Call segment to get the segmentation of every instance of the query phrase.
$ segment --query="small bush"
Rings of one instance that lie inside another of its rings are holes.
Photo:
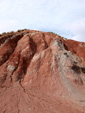
[[[0,38],[2,36],[0,33]]]
[[[21,30],[16,31],[19,32],[27,30],[28,29],[23,29]]]
[[[4,32],[3,31],[2,35],[6,35],[8,33]]]
[[[14,32],[15,31],[11,31],[10,33],[9,31],[9,34],[13,34]]]
[[[52,32],[47,32],[51,34],[58,35],[56,33]]]

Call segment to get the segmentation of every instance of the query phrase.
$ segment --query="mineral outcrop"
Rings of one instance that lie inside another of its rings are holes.
[[[67,39],[65,39],[56,34],[32,30],[20,30],[22,31],[7,33],[2,34],[4,35],[0,35],[0,113],[85,113],[85,43]]]

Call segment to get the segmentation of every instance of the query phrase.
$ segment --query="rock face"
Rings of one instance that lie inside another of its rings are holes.
[[[31,30],[24,30],[14,33],[10,33],[2,35],[1,34],[0,41],[0,113],[85,113],[85,43],[83,42],[79,42],[65,39],[55,34]]]

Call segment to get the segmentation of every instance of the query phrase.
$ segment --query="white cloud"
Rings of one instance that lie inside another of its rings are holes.
[[[64,32],[65,32],[66,30],[67,34],[65,33],[65,35],[68,39],[69,38],[80,41],[85,41],[85,18],[82,18],[84,19],[72,21],[71,23],[68,23],[63,26],[62,29]]]
[[[18,23],[17,20],[9,20],[7,21],[0,21],[0,33],[5,32],[16,30],[16,27],[18,27]]]
[[[68,38],[72,38],[72,39],[85,41],[85,39],[83,38],[85,35],[84,31],[85,29],[85,20],[84,22],[85,14],[85,0],[49,0],[14,0],[15,1],[7,0],[0,0],[0,32],[4,32],[12,30],[22,29],[26,28],[31,29],[35,29],[47,31],[53,31],[57,33],[58,32],[59,34],[64,36]]]

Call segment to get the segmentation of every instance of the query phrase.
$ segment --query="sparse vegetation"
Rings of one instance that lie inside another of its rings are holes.
[[[4,32],[0,35],[6,35],[8,33]]]
[[[21,29],[23,30],[19,30],[16,32],[20,32],[26,30],[28,29]]]
[[[57,34],[53,32],[47,32],[51,34],[57,35],[65,40],[68,38],[64,38],[64,37]]]
[[[21,32],[23,30],[19,30],[16,32]]]
[[[52,32],[47,32],[51,34],[58,35],[56,33]]]
[[[8,34],[14,34],[16,32],[12,31],[10,32],[2,32],[4,33],[0,34],[0,38],[2,36],[4,36]],[[19,32],[27,30],[28,29],[23,29],[21,30],[16,31]]]
[[[10,32],[4,32],[1,34],[0,35],[0,36],[4,36],[8,34],[12,34],[16,32],[12,31]]]
[[[11,34],[16,33],[13,31],[7,33]]]
[[[59,36],[65,40],[66,39],[68,38],[65,38],[61,36]]]

